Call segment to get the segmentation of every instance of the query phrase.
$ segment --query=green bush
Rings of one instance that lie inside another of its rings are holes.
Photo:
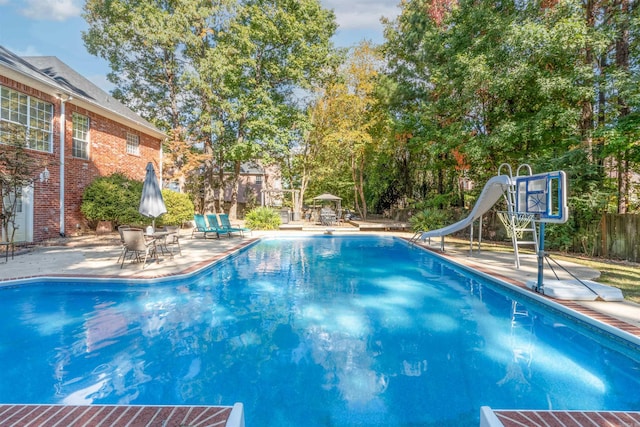
[[[116,173],[109,176],[96,178],[84,191],[81,207],[82,214],[89,220],[90,224],[94,226],[99,221],[110,221],[116,225],[127,223],[138,223],[142,222],[143,218],[138,212],[138,208],[142,191],[143,182],[133,181],[120,173]]]
[[[446,211],[434,209],[426,209],[419,212],[410,218],[410,221],[413,231],[427,231],[441,228],[450,223],[450,218]]]
[[[84,191],[81,207],[81,211],[93,228],[100,221],[111,221],[115,227],[122,224],[151,224],[152,220],[141,215],[138,210],[142,193],[143,182],[132,180],[120,173],[116,173],[109,176],[96,178]],[[179,225],[193,218],[194,207],[192,202],[187,194],[177,193],[166,189],[161,191],[168,212],[156,219],[156,226],[169,225]]]
[[[256,230],[274,230],[279,228],[281,221],[279,213],[271,208],[265,207],[258,207],[248,212],[245,216],[246,227]]]
[[[185,222],[193,219],[194,213],[194,205],[188,194],[175,192],[167,189],[163,189],[162,194],[168,212],[160,216],[156,221],[156,225],[180,225]]]

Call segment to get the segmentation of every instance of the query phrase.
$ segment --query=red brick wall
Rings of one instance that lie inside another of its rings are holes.
[[[35,150],[30,150],[31,153],[45,164],[50,173],[49,181],[40,183],[39,178],[40,171],[34,171],[34,200],[33,237],[34,241],[41,241],[49,237],[58,236],[59,232],[59,171],[57,165],[59,165],[59,136],[58,129],[55,118],[56,106],[56,102],[55,98],[40,91],[2,76],[0,76],[0,85],[4,86],[50,103],[54,104],[54,119],[53,152],[49,153]]]
[[[86,227],[86,222],[80,211],[80,207],[84,190],[96,177],[109,175],[115,172],[119,172],[129,177],[140,181],[144,180],[147,163],[151,161],[156,169],[156,173],[160,173],[160,140],[141,133],[129,127],[74,105],[71,101],[66,103],[65,110],[65,122],[66,126],[65,147],[65,216],[66,234],[71,235]],[[90,124],[89,141],[89,160],[75,158],[72,156],[73,118],[73,112],[89,117]],[[140,155],[134,155],[126,153],[126,143],[127,133],[138,135],[140,144]]]
[[[109,175],[118,171],[134,179],[143,181],[146,171],[146,164],[151,161],[159,174],[159,167],[161,140],[142,133],[122,124],[79,107],[72,100],[65,103],[65,146],[63,152],[64,156],[65,186],[64,190],[65,212],[65,235],[72,235],[86,227],[86,221],[80,212],[83,191],[96,177]],[[0,84],[53,104],[54,108],[54,118],[53,153],[45,153],[33,150],[33,155],[47,160],[50,176],[48,182],[41,183],[38,178],[39,172],[34,175],[34,222],[33,238],[36,242],[59,236],[60,232],[60,122],[61,100],[4,77],[0,75]],[[90,143],[88,160],[72,157],[73,124],[72,120],[74,111],[90,118]],[[140,155],[133,155],[126,153],[126,140],[127,132],[138,135],[140,143]]]

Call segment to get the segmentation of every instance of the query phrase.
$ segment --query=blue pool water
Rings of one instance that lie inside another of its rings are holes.
[[[512,291],[442,261],[431,254],[393,238],[320,236],[316,237],[263,240],[192,278],[141,284],[99,281],[83,282],[53,282],[0,288],[0,306],[3,317],[0,337],[0,403],[137,404],[182,404],[227,405],[244,402],[247,426],[477,426],[482,404],[497,408],[621,410],[640,410],[640,350],[636,345],[614,340]]]

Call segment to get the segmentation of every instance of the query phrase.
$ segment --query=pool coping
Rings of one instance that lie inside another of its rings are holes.
[[[102,425],[112,427],[166,425],[178,426],[196,425],[204,427],[245,427],[243,403],[236,403],[232,406],[163,405],[87,405],[39,404],[0,404],[0,425],[25,426],[43,426],[64,425],[69,427],[82,426],[98,426]]]
[[[591,411],[569,410],[545,411],[523,410],[494,410],[484,405],[481,409],[480,427],[582,427],[586,425],[599,426],[636,426],[640,425],[640,412],[628,411]]]
[[[0,279],[0,287],[27,284],[43,280],[54,282],[67,281],[79,281],[85,279],[89,279],[97,281],[106,281],[120,283],[128,283],[132,282],[139,283],[155,283],[178,278],[189,278],[199,273],[208,268],[212,267],[223,260],[260,241],[260,237],[255,237],[243,240],[233,247],[215,254],[208,258],[197,262],[188,266],[183,269],[173,272],[154,275],[143,275],[142,272],[134,273],[126,277],[115,275],[72,274],[42,274]]]

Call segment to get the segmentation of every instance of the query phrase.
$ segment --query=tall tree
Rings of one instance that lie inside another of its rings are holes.
[[[299,111],[296,90],[307,89],[322,76],[322,69],[334,55],[330,39],[336,28],[333,12],[323,9],[318,0],[247,0],[240,3],[227,32],[218,39],[218,48],[230,52],[235,48],[235,54],[229,55],[224,63],[228,68],[224,85],[226,93],[224,102],[219,105],[219,127],[216,136],[220,149],[225,155],[223,167],[230,167],[231,177],[231,203],[229,215],[233,218],[236,214],[240,168],[242,163],[288,145],[288,139],[295,136],[289,131],[294,128]]]
[[[332,52],[330,39],[336,28],[334,14],[322,8],[318,0],[244,0],[240,1],[222,0],[213,2],[201,0],[88,0],[84,14],[91,27],[84,38],[91,52],[108,59],[113,71],[108,77],[117,85],[116,94],[135,110],[150,118],[155,114],[171,133],[170,157],[175,165],[198,165],[191,155],[194,141],[202,143],[204,157],[198,172],[203,175],[205,210],[215,211],[213,196],[218,189],[218,206],[222,207],[222,194],[226,186],[230,186],[232,198],[230,214],[233,218],[236,213],[240,167],[243,162],[258,157],[286,133],[281,130],[291,128],[296,114],[295,89],[308,87],[319,74]]]
[[[366,180],[365,174],[368,161],[372,160],[372,154],[376,152],[377,138],[373,131],[381,119],[376,108],[375,90],[381,59],[373,46],[367,42],[363,42],[350,51],[345,63],[339,68],[337,78],[328,84],[317,100],[313,110],[315,128],[314,130],[315,144],[321,145],[323,168],[317,168],[316,173],[327,176],[333,183],[342,182],[348,185],[353,196],[346,198],[353,200],[356,209],[362,217],[366,218],[368,210],[367,198],[365,194]],[[337,188],[339,194],[344,197],[342,190]]]
[[[193,37],[200,36],[192,33],[192,23],[213,16],[221,10],[225,1],[207,2],[195,0],[88,0],[84,7],[84,17],[90,27],[83,34],[83,39],[89,52],[109,61],[111,69],[107,79],[115,85],[113,95],[149,121],[167,132],[169,139],[166,144],[167,178],[179,181],[182,188],[186,176],[199,166],[200,159],[193,149],[187,133],[193,119],[189,106],[193,104],[194,94],[186,87],[185,72],[190,66],[183,54],[183,50]]]
[[[400,133],[413,135],[409,143],[417,142],[419,147],[428,147],[427,167],[435,173],[437,191],[441,194],[455,189],[461,162],[473,165],[470,178],[481,182],[494,173],[501,162],[517,163],[555,157],[572,146],[581,116],[580,106],[593,100],[592,69],[583,62],[580,50],[586,45],[593,45],[593,41],[580,14],[580,5],[570,0],[558,2],[551,7],[533,2],[494,2],[462,0],[442,14],[423,13],[434,9],[434,2],[423,0],[408,1],[398,20],[388,26],[385,50],[396,87],[394,95],[400,100],[395,103],[403,110],[397,125]],[[409,111],[403,107],[412,100],[415,105]]]

